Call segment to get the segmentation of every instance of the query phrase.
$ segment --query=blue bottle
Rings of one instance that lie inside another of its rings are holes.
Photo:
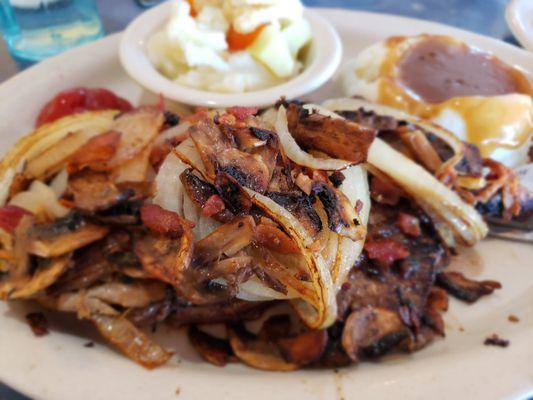
[[[35,62],[59,53],[80,44],[102,37],[104,33],[94,0],[0,0],[0,26],[9,51],[17,61],[26,62]]]

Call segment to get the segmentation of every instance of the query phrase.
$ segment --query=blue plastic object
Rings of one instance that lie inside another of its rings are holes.
[[[104,32],[94,0],[0,0],[0,26],[9,51],[14,58],[20,61],[34,62],[59,53],[80,44],[102,37]]]

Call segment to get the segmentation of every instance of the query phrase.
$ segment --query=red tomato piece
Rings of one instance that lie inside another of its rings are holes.
[[[4,229],[7,233],[13,233],[22,218],[26,215],[32,215],[32,213],[20,207],[12,205],[6,205],[0,208],[0,228]]]
[[[36,122],[37,127],[65,116],[86,111],[92,111],[110,109],[114,109],[122,111],[130,111],[133,107],[129,102],[106,89],[98,88],[94,89],[79,87],[66,90],[58,93],[41,109]]]

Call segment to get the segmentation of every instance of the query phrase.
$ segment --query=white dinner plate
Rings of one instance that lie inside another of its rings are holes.
[[[487,239],[475,248],[484,265],[478,268],[469,259],[461,263],[470,277],[496,279],[504,285],[502,289],[472,305],[452,301],[450,309],[446,314],[447,337],[412,355],[396,355],[383,360],[339,370],[303,371],[284,373],[263,372],[236,364],[218,368],[201,361],[189,346],[184,335],[160,326],[155,338],[177,353],[170,364],[152,371],[145,370],[99,341],[88,324],[77,322],[73,317],[53,318],[50,335],[38,338],[32,334],[24,319],[28,308],[17,303],[0,303],[0,380],[35,398],[54,399],[254,399],[509,399],[524,398],[533,393],[533,246]],[[30,129],[41,106],[56,92],[77,85],[106,87],[135,102],[146,100],[141,88],[126,76],[120,66],[118,58],[119,35],[114,35],[43,62],[0,85],[0,152],[5,152],[21,135]],[[344,44],[344,57],[350,57],[365,46],[391,35],[407,35],[425,32],[452,35],[495,53],[504,60],[520,66],[527,71],[533,71],[533,55],[502,42],[439,24],[392,16],[343,10],[318,9],[337,28]],[[511,344],[505,348],[483,346],[484,338],[493,333],[510,340]],[[310,98],[320,100],[340,94],[332,83]],[[520,322],[512,323],[507,320],[510,314],[518,315]],[[97,340],[93,348],[83,347],[88,340]]]

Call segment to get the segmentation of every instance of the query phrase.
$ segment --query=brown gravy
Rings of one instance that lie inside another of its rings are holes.
[[[514,93],[531,94],[530,84],[520,72],[487,53],[483,53],[464,44],[451,41],[441,37],[430,37],[413,46],[402,58],[399,64],[399,83],[426,102],[431,103],[439,103],[455,97],[479,95],[490,96]]]

